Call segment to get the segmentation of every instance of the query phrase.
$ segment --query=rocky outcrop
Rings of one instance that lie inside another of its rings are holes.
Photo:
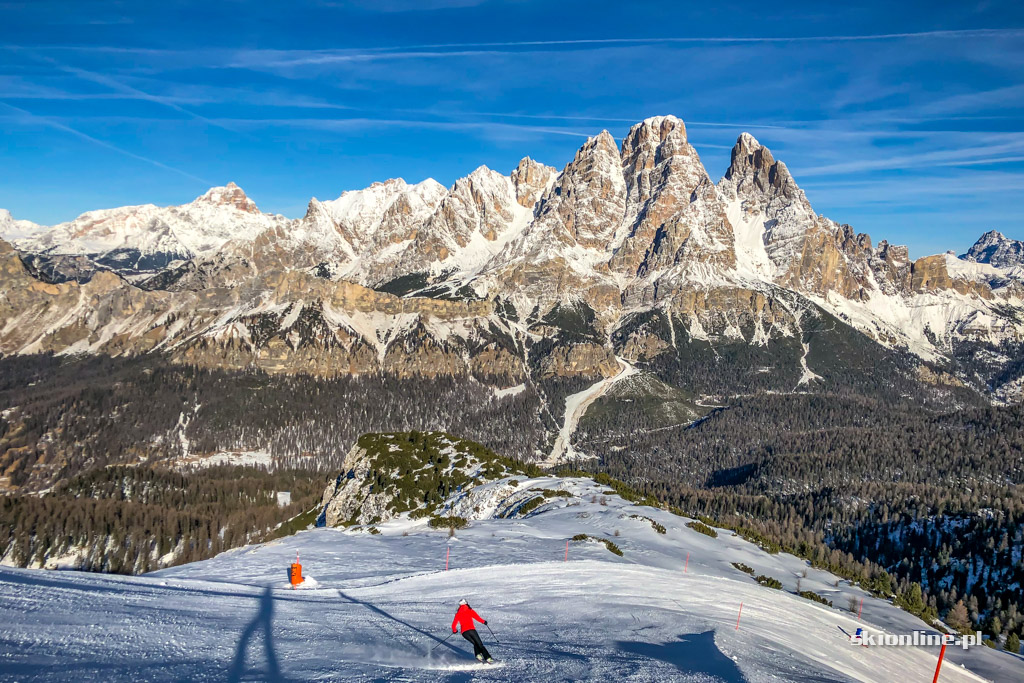
[[[735,264],[733,227],[727,216],[727,207],[703,166],[695,149],[688,143],[684,123],[674,116],[651,118],[631,128],[622,145],[621,158],[627,189],[627,204],[623,221],[623,238],[610,263],[612,269],[627,276],[636,276],[639,281],[626,291],[625,300],[632,305],[650,302],[650,283],[658,278],[674,282],[700,280],[700,273],[729,271]]]
[[[390,505],[396,496],[390,491],[373,491],[373,483],[368,476],[373,464],[366,449],[356,445],[347,454],[342,466],[342,472],[333,483],[325,489],[321,503],[321,512],[317,525],[333,527],[345,524],[362,524],[388,521],[396,515]]]
[[[402,433],[363,434],[346,456],[340,473],[324,490],[317,525],[329,527],[378,524],[406,514],[414,519],[435,516],[446,510],[459,509],[449,497],[462,498],[472,487],[512,475],[523,474],[511,461],[502,458],[479,444],[439,432],[408,432]]]
[[[576,377],[592,378],[597,377],[611,377],[617,375],[621,370],[611,349],[600,344],[592,343],[577,343],[557,346],[540,361],[540,376],[565,378]]]
[[[557,173],[555,168],[539,163],[525,156],[511,173],[511,179],[515,187],[517,202],[523,207],[532,210],[550,186]]]
[[[965,295],[973,294],[986,299],[992,298],[992,291],[986,284],[961,278],[954,279],[948,271],[946,255],[935,255],[921,258],[914,262],[911,268],[910,279],[910,285],[911,291],[917,293],[938,292],[952,290]]]

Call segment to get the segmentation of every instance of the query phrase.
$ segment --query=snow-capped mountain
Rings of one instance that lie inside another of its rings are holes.
[[[943,254],[910,261],[906,247],[879,242],[816,213],[784,163],[746,132],[738,138],[728,170],[717,184],[710,179],[679,118],[659,115],[634,125],[619,146],[606,130],[587,140],[561,172],[526,158],[506,176],[482,166],[447,188],[430,179],[413,185],[395,178],[327,201],[311,199],[306,215],[297,219],[262,214],[237,185],[215,188],[188,205],[162,208],[149,205],[93,212],[47,230],[0,214],[0,236],[14,244],[1,250],[9,295],[0,302],[0,352],[117,353],[160,350],[197,364],[334,375],[382,370],[402,374],[471,374],[516,382],[532,373],[600,379],[621,371],[616,355],[631,363],[664,360],[691,344],[747,345],[784,362],[794,387],[823,374],[806,364],[817,355],[809,331],[846,324],[861,333],[860,342],[914,355],[929,366],[920,376],[968,385],[1006,399],[1015,395],[1024,320],[1021,270],[1013,269],[1022,244],[990,232],[962,259]]]
[[[271,227],[287,221],[283,217],[263,214],[235,183],[213,188],[189,204],[173,207],[145,205],[87,212],[74,220],[48,228],[11,220],[0,214],[0,237],[15,244],[19,250],[43,257],[85,256],[98,267],[129,275],[159,270],[175,263],[212,254],[231,239],[252,240]]]
[[[1008,238],[1000,232],[993,230],[986,233],[960,258],[972,262],[988,264],[1000,268],[1011,268],[1024,265],[1024,242]]]

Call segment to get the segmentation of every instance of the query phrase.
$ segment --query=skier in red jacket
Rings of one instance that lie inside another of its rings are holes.
[[[464,638],[473,644],[476,658],[492,664],[493,660],[481,640],[474,626],[474,620],[487,625],[487,621],[483,619],[471,608],[466,600],[462,599],[456,612],[451,626],[453,634],[457,632],[460,626]]]

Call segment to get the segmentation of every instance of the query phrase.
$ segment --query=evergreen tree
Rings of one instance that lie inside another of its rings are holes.
[[[962,600],[959,600],[947,614],[946,619],[946,623],[957,631],[962,632],[967,631],[970,627],[970,622],[967,609]]]

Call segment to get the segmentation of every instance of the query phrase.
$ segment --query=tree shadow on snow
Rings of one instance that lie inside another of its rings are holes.
[[[274,646],[273,625],[273,599],[270,586],[261,594],[259,610],[243,632],[237,647],[234,660],[229,672],[228,679],[229,683],[238,683],[247,672],[245,664],[250,642],[256,636],[259,631],[263,631],[264,650],[266,659],[266,671],[258,674],[258,680],[276,683],[283,683],[285,680],[280,671]]]
[[[619,641],[617,645],[620,651],[662,661],[671,664],[684,673],[709,675],[724,683],[746,683],[746,679],[735,662],[720,651],[715,643],[713,630],[697,634],[686,634],[678,637],[678,640],[660,644],[640,642]]]

